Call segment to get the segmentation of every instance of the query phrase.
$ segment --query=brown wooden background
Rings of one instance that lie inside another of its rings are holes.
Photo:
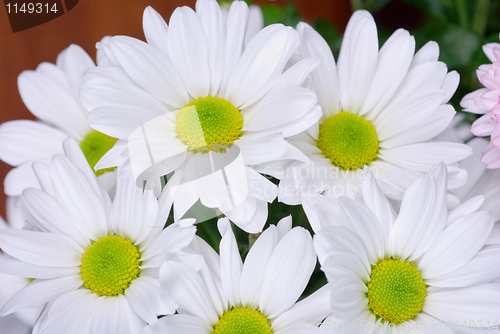
[[[145,7],[150,5],[158,11],[167,21],[174,9],[178,6],[186,5],[193,7],[196,0],[80,0],[79,4],[73,9],[61,17],[37,27],[16,33],[12,33],[5,8],[0,8],[0,123],[16,119],[34,119],[22,102],[17,89],[17,77],[23,70],[35,69],[38,64],[45,61],[54,63],[59,52],[72,43],[80,45],[95,59],[95,43],[106,35],[126,35],[144,39],[142,31],[142,13]],[[334,22],[341,32],[344,29],[350,14],[349,0],[295,0],[297,6],[306,19],[313,20],[319,16],[323,16]],[[3,180],[6,174],[11,167],[0,161],[0,179],[2,183],[0,194],[0,214],[5,217],[5,196],[3,192]],[[279,4],[285,4],[286,0],[272,1]],[[253,1],[259,3],[264,3],[270,0]]]

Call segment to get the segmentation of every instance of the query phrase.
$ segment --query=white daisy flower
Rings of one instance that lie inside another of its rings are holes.
[[[239,333],[268,334],[294,333],[299,322],[318,323],[331,313],[328,304],[330,288],[326,285],[310,296],[296,303],[306,286],[316,264],[316,258],[309,232],[299,227],[291,229],[291,217],[286,217],[279,222],[277,226],[272,225],[262,233],[250,250],[243,264],[230,223],[226,218],[219,220],[219,229],[223,237],[220,243],[220,257],[210,246],[200,239],[193,243],[196,252],[204,256],[206,265],[197,272],[184,264],[168,261],[161,267],[160,276],[162,286],[170,289],[175,300],[179,306],[176,315],[163,317],[155,324],[144,329],[142,334],[164,333],[227,334]]]
[[[21,196],[21,202],[27,221],[41,231],[6,229],[0,230],[0,246],[6,254],[1,259],[1,267],[11,275],[35,278],[31,282],[4,305],[0,311],[3,316],[22,309],[46,305],[34,329],[35,333],[138,333],[146,323],[155,323],[158,315],[169,314],[175,311],[175,306],[167,292],[161,289],[158,277],[160,265],[190,243],[195,233],[194,227],[180,228],[177,223],[163,229],[172,201],[165,195],[158,201],[150,191],[143,191],[136,187],[132,179],[120,178],[113,204],[106,192],[98,183],[94,174],[74,140],[70,138],[63,143],[66,154],[81,162],[75,165],[67,156],[55,155],[52,159],[50,166],[40,163],[34,166],[42,190],[26,189]]]
[[[345,197],[340,197],[337,201],[321,197],[308,208],[308,217],[316,223],[317,233],[314,238],[314,245],[323,270],[332,286],[331,303],[333,317],[329,319],[339,324],[364,324],[358,333],[373,333],[377,331],[394,333],[414,333],[420,329],[429,334],[439,323],[439,328],[447,333],[461,332],[460,326],[483,328],[498,326],[500,319],[500,272],[498,268],[500,256],[500,245],[485,246],[493,228],[493,216],[487,211],[477,211],[481,198],[475,197],[449,213],[446,206],[446,166],[443,162],[414,183],[405,193],[399,214],[397,218],[375,180],[369,172],[364,184],[364,205]]]
[[[224,22],[220,8],[215,0],[197,0],[196,12],[188,7],[177,8],[172,15],[168,26],[158,13],[149,7],[145,10],[143,25],[147,43],[128,37],[118,36],[99,46],[115,66],[90,69],[85,74],[86,81],[80,91],[82,102],[91,111],[87,122],[96,130],[119,139],[117,146],[104,156],[98,166],[109,167],[122,163],[122,154],[130,154],[131,163],[139,182],[153,180],[158,187],[160,177],[174,171],[178,175],[176,185],[184,186],[174,194],[174,210],[179,218],[198,200],[206,207],[217,208],[244,230],[251,233],[261,231],[267,218],[267,203],[273,201],[277,193],[277,187],[253,169],[255,165],[272,161],[276,163],[284,154],[308,160],[285,141],[284,137],[295,135],[311,126],[321,115],[315,94],[301,85],[305,78],[320,61],[318,57],[305,59],[284,72],[284,68],[297,48],[299,41],[297,32],[291,28],[276,24],[257,31],[248,29],[249,9],[244,1],[234,1]],[[229,167],[231,161],[240,161],[235,168]],[[134,158],[137,154],[146,159]]]
[[[35,161],[49,162],[53,155],[63,153],[62,142],[69,136],[73,137],[80,145],[90,165],[94,167],[98,160],[115,144],[116,140],[94,130],[87,125],[86,119],[88,112],[79,101],[78,92],[80,86],[83,81],[83,71],[96,66],[87,53],[79,46],[73,44],[60,53],[55,64],[45,62],[40,64],[35,71],[25,71],[18,76],[18,86],[21,97],[25,105],[39,121],[23,120],[10,121],[0,125],[0,159],[9,164],[16,167],[8,173],[4,182],[6,194],[10,196],[19,196],[25,188],[40,187],[30,165]],[[110,191],[116,183],[116,173],[108,173],[104,174],[106,170],[100,170],[95,173],[100,176],[99,181]]]
[[[355,197],[360,191],[364,176],[364,165],[368,166],[386,195],[393,199],[400,200],[405,190],[435,164],[444,161],[448,167],[450,188],[456,188],[466,182],[466,175],[457,162],[472,154],[467,146],[451,142],[431,140],[446,128],[455,114],[454,108],[447,103],[457,88],[460,76],[454,71],[447,73],[447,65],[438,61],[439,49],[435,42],[429,42],[416,53],[414,38],[404,29],[397,30],[379,50],[376,24],[368,11],[358,11],[353,14],[346,28],[337,65],[327,42],[307,24],[301,22],[297,28],[300,38],[299,58],[320,54],[324,60],[309,76],[307,86],[316,93],[323,112],[322,118],[307,131],[289,139],[290,143],[310,158],[314,164],[293,163],[281,180],[279,199],[288,204],[299,204],[303,193],[322,193],[331,197],[346,196]]]

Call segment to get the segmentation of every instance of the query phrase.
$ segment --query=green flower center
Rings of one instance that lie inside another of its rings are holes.
[[[396,324],[412,319],[421,311],[426,294],[427,287],[420,273],[413,263],[405,261],[397,260],[390,258],[384,260],[372,268],[370,277],[370,281],[367,285],[368,289],[367,296],[369,300],[368,306],[373,314],[380,318],[385,322]]]
[[[218,322],[214,327],[212,334],[274,334],[271,330],[271,324],[267,318],[258,311],[256,310],[244,307],[233,308],[224,313]]]
[[[206,153],[211,150],[217,152],[225,152],[241,135],[241,131],[243,124],[243,119],[239,110],[228,101],[218,97],[207,96],[201,97],[191,102],[181,109],[176,118],[176,130],[178,137],[183,143],[188,146],[188,150],[198,153]]]
[[[319,138],[317,144],[326,158],[330,159],[333,164],[343,170],[354,170],[362,167],[377,159],[377,153],[379,149],[379,143],[376,131],[372,123],[362,117],[352,113],[341,111],[341,112],[328,118],[321,124],[319,132]]]
[[[100,132],[94,130],[85,137],[80,143],[80,147],[90,166],[93,170],[98,161],[113,147],[118,139],[106,135]],[[102,169],[95,171],[96,176],[98,176],[115,169],[114,167],[110,168]]]
[[[82,259],[81,274],[85,287],[91,290],[101,296],[115,296],[124,293],[124,290],[130,286],[131,282],[139,277],[141,261],[139,259],[141,255],[137,247],[131,243],[131,241],[115,235],[109,235],[100,238],[95,242],[86,250]]]

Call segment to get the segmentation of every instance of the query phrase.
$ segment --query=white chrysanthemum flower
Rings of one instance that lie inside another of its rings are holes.
[[[373,333],[378,329],[384,332],[397,333],[413,333],[420,329],[427,333],[432,332],[435,323],[447,333],[461,332],[456,326],[484,327],[498,325],[500,310],[500,272],[498,268],[500,245],[485,245],[492,231],[494,217],[487,211],[478,211],[477,201],[482,202],[477,196],[448,213],[446,205],[446,166],[442,162],[418,180],[406,191],[397,218],[373,176],[369,172],[364,184],[364,205],[349,198],[341,197],[336,201],[325,197],[315,198],[307,208],[308,216],[317,232],[314,238],[314,245],[324,272],[332,286],[331,304],[333,316],[329,320],[342,324],[363,324],[358,333]]]
[[[91,111],[87,122],[96,130],[120,139],[117,144],[100,162],[98,166],[109,167],[122,163],[123,154],[129,154],[135,175],[139,180],[154,181],[158,185],[162,176],[174,171],[178,178],[175,185],[185,185],[173,195],[176,215],[180,217],[198,200],[208,208],[217,208],[247,232],[261,232],[267,217],[267,203],[274,201],[278,189],[252,167],[258,164],[279,160],[283,155],[304,157],[283,139],[304,131],[320,118],[321,113],[314,92],[300,86],[308,74],[320,62],[318,57],[305,59],[284,72],[284,68],[299,45],[297,31],[279,24],[266,27],[258,32],[248,28],[249,9],[244,1],[234,1],[224,22],[220,8],[215,0],[197,0],[195,13],[190,7],[178,7],[172,15],[168,26],[158,13],[149,7],[145,10],[143,24],[147,43],[128,37],[118,36],[98,46],[105,52],[114,66],[91,69],[84,74],[86,81],[80,91],[82,102]],[[134,150],[140,150],[145,159],[134,159]],[[229,162],[239,160],[240,164],[233,169]]]
[[[62,142],[69,136],[73,137],[80,145],[90,165],[94,167],[98,160],[115,144],[116,140],[94,130],[87,125],[86,119],[88,112],[79,101],[78,91],[83,81],[83,73],[86,69],[95,67],[94,62],[84,50],[77,45],[71,45],[60,53],[55,64],[45,62],[40,64],[35,71],[25,71],[18,76],[18,87],[22,100],[31,113],[40,121],[22,120],[16,120],[7,122],[0,125],[0,159],[9,164],[16,167],[8,173],[4,182],[6,195],[19,196],[25,188],[40,187],[31,167],[34,161],[50,162],[53,155],[63,153]],[[99,177],[99,181],[111,191],[116,183],[116,173],[107,173]],[[104,169],[95,173],[99,175],[104,174]]]
[[[159,315],[175,312],[175,306],[167,292],[161,289],[158,279],[160,265],[190,243],[196,230],[192,227],[181,229],[177,223],[163,229],[171,206],[171,200],[165,195],[158,201],[151,192],[136,187],[133,179],[119,178],[115,199],[112,204],[107,193],[98,183],[94,174],[74,140],[70,138],[63,143],[66,154],[80,163],[75,164],[67,156],[55,155],[52,159],[50,167],[42,163],[35,164],[34,168],[42,189],[26,189],[21,196],[21,202],[27,221],[41,231],[6,229],[0,230],[0,247],[7,254],[1,257],[1,267],[9,274],[35,279],[2,307],[1,314],[5,315],[20,310],[47,304],[34,330],[38,333],[138,333],[146,323],[154,323]]]
[[[323,112],[322,118],[309,130],[289,139],[290,143],[300,150],[312,160],[313,164],[293,163],[281,180],[278,199],[288,204],[300,204],[302,193],[322,193],[330,197],[346,196],[353,197],[359,194],[364,177],[364,166],[368,165],[386,195],[393,199],[400,200],[405,190],[434,164],[444,161],[450,174],[449,187],[456,188],[466,182],[466,175],[457,162],[471,154],[470,149],[464,145],[443,141],[431,140],[446,128],[455,114],[454,108],[447,103],[458,86],[459,76],[455,71],[447,72],[446,64],[438,61],[439,48],[435,42],[429,42],[415,54],[415,40],[407,31],[399,28],[379,49],[376,24],[368,11],[356,11],[346,27],[337,64],[326,41],[306,23],[300,23],[297,28],[300,38],[299,58],[320,54],[324,60],[309,76],[307,86],[316,93]]]
[[[326,285],[310,296],[297,303],[296,302],[304,290],[315,267],[316,260],[311,237],[308,231],[298,227],[291,229],[291,217],[286,217],[279,222],[277,226],[272,225],[261,234],[250,250],[243,264],[238,250],[238,246],[229,222],[226,218],[219,220],[219,229],[223,237],[220,243],[220,257],[210,246],[200,239],[195,239],[192,246],[197,253],[203,255],[206,264],[197,272],[186,265],[170,261],[166,262],[161,268],[160,275],[162,286],[168,287],[179,306],[176,315],[163,317],[155,325],[146,327],[141,334],[164,333],[220,334],[246,333],[261,334],[284,333],[294,333],[299,322],[318,323],[330,314],[329,302],[330,286]]]
[[[473,155],[465,159],[461,162],[461,166],[468,172],[469,177],[467,183],[462,187],[452,191],[463,203],[476,197],[476,202],[477,207],[492,213],[495,219],[495,224],[492,232],[486,244],[500,244],[500,207],[499,203],[500,195],[500,169],[488,169],[485,165],[481,163],[481,157],[482,153],[489,143],[487,139],[475,137],[466,143],[473,149]],[[484,203],[477,199],[478,194],[484,197]]]

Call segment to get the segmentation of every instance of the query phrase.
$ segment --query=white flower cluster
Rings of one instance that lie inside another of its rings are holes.
[[[461,333],[498,332],[500,317],[500,169],[486,169],[479,157],[489,142],[477,137],[464,144],[456,127],[462,125],[449,101],[457,88],[460,76],[438,60],[439,46],[431,41],[416,52],[414,37],[399,28],[379,49],[376,25],[370,13],[357,10],[349,21],[337,61],[325,40],[311,26],[301,22],[295,29],[277,23],[264,28],[260,8],[235,0],[227,11],[214,0],[197,0],[196,9],[178,7],[167,22],[150,6],[144,12],[143,25],[146,42],[126,36],[104,37],[97,45],[97,64],[76,44],[61,52],[55,64],[41,63],[35,71],[25,71],[18,77],[19,90],[24,103],[38,121],[18,120],[0,124],[0,159],[14,167],[5,179],[9,222],[0,221],[0,332],[46,334],[156,334],[235,334],[364,333]],[[291,215],[265,229],[269,204],[277,199],[288,205],[302,205],[311,229],[293,227]],[[222,215],[217,224],[220,243],[210,244],[196,233],[202,223]],[[500,49],[488,48],[495,62],[480,74],[494,95],[500,92],[492,81],[500,58]],[[301,300],[318,262],[328,282]],[[483,103],[473,108],[475,94],[463,100],[469,109],[493,117],[500,108]],[[250,249],[243,259],[232,223],[250,235]]]

